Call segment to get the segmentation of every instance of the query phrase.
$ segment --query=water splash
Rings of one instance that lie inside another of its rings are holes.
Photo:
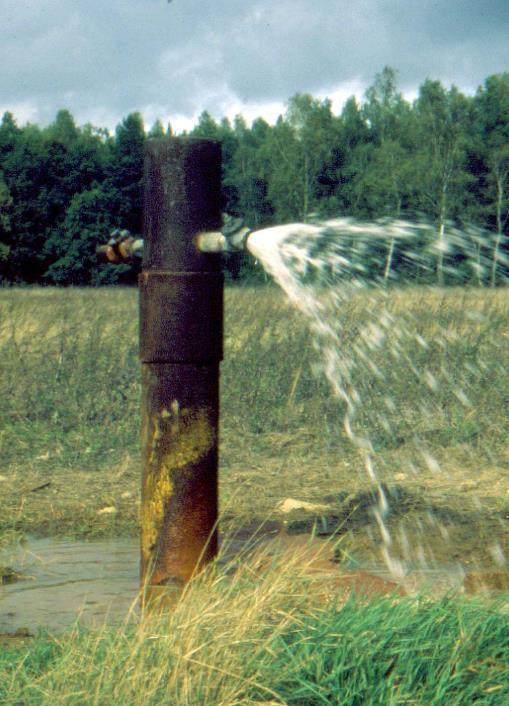
[[[429,395],[440,396],[445,384],[466,411],[471,405],[468,393],[469,378],[478,374],[477,366],[468,363],[453,375],[444,363],[437,369],[417,364],[411,352],[417,348],[426,353],[431,347],[446,350],[449,342],[458,332],[438,328],[433,340],[426,340],[407,313],[395,312],[388,283],[407,277],[409,272],[429,278],[439,266],[438,281],[450,280],[460,282],[466,278],[475,284],[490,281],[494,266],[503,270],[509,264],[505,255],[494,249],[495,236],[472,226],[463,230],[450,226],[437,237],[436,230],[429,223],[387,219],[371,223],[362,223],[345,217],[322,222],[276,226],[252,233],[246,246],[284,291],[294,307],[304,315],[311,330],[320,361],[319,371],[326,377],[333,395],[344,406],[343,428],[346,435],[361,456],[364,468],[375,489],[374,515],[382,542],[382,557],[393,576],[403,576],[406,565],[392,552],[393,540],[387,521],[390,508],[385,485],[379,477],[375,447],[359,419],[363,406],[362,392],[357,381],[366,378],[378,386],[387,413],[379,416],[378,422],[388,435],[394,434],[393,421],[400,412],[377,362],[381,355],[387,356],[426,393],[416,397],[415,404],[423,413],[435,413],[434,409],[427,409]],[[364,317],[357,323],[355,336],[345,340],[341,311],[361,294],[364,298]],[[440,465],[423,440],[419,448],[422,464],[432,473],[441,474]],[[424,563],[423,548],[416,552]],[[448,531],[441,528],[442,537]]]

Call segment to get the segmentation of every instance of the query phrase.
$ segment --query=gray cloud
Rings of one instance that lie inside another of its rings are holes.
[[[205,108],[220,116],[233,104],[261,104],[272,101],[285,101],[296,92],[326,93],[355,82],[366,87],[387,63],[398,70],[402,90],[413,90],[428,76],[472,91],[490,74],[509,70],[509,3],[505,0],[322,0],[175,0],[169,3],[165,0],[0,0],[2,21],[0,109],[25,110],[37,121],[48,122],[60,107],[68,107],[80,123],[90,119],[111,125],[135,109],[153,117],[194,116]]]

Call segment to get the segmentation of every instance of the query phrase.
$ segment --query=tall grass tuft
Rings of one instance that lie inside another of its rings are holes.
[[[476,704],[505,705],[509,698],[509,627],[501,605],[446,598],[436,601],[390,597],[367,601],[341,596],[324,600],[320,579],[307,573],[300,557],[286,557],[261,572],[258,564],[247,562],[233,575],[213,570],[195,580],[170,612],[121,627],[90,630],[78,628],[59,637],[39,636],[32,644],[10,649],[0,654],[0,702],[6,706],[79,705],[201,706],[206,705],[236,706],[258,704],[371,706],[410,703],[432,706]]]

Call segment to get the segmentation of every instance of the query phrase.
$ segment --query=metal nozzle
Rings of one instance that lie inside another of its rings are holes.
[[[226,245],[227,245],[226,250],[228,252],[238,252],[246,250],[246,243],[248,238],[251,233],[250,229],[244,226],[238,230],[234,233],[229,236],[225,235]]]
[[[110,238],[105,245],[101,245],[96,248],[96,254],[101,261],[115,264],[132,262],[142,258],[143,252],[143,239],[132,236],[128,230],[115,229],[110,234]]]
[[[197,247],[201,252],[212,253],[228,253],[241,252],[246,249],[246,242],[248,237],[251,232],[247,227],[243,227],[242,229],[227,237],[223,232],[211,232],[199,233],[196,238],[196,243]]]
[[[196,239],[198,249],[203,252],[225,252],[230,253],[237,252],[241,252],[246,249],[246,242],[251,230],[245,226],[242,218],[235,218],[225,214],[223,217],[225,221],[221,232],[199,233]]]

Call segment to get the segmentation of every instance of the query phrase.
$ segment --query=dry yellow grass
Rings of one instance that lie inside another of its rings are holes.
[[[87,535],[136,533],[139,495],[139,391],[137,349],[137,295],[134,290],[114,288],[97,290],[11,289],[0,291],[0,349],[4,371],[0,392],[2,468],[0,472],[2,528],[34,532]],[[429,368],[440,384],[436,391],[416,380],[407,363],[398,363],[387,354],[388,348],[372,353],[382,379],[367,368],[359,369],[357,382],[362,401],[356,423],[374,440],[378,477],[394,491],[393,514],[387,521],[396,537],[412,534],[411,524],[426,523],[427,543],[445,547],[438,528],[426,520],[427,514],[455,519],[446,526],[455,552],[491,562],[486,538],[496,537],[505,553],[509,550],[506,516],[508,512],[509,424],[506,413],[509,396],[509,299],[504,290],[407,288],[400,290],[362,292],[335,313],[347,355],[363,321],[368,321],[372,311],[384,307],[410,332],[403,341],[405,355],[420,369]],[[333,504],[346,526],[349,551],[372,552],[379,538],[365,503],[373,484],[365,471],[362,455],[343,435],[341,403],[334,399],[324,378],[312,371],[319,359],[306,326],[274,287],[226,289],[225,358],[222,368],[221,509],[229,525],[278,516],[276,506],[286,497]],[[461,382],[471,399],[466,407],[454,393]],[[429,342],[425,350],[415,339],[416,334]],[[115,507],[115,513],[99,514],[104,507]]]

